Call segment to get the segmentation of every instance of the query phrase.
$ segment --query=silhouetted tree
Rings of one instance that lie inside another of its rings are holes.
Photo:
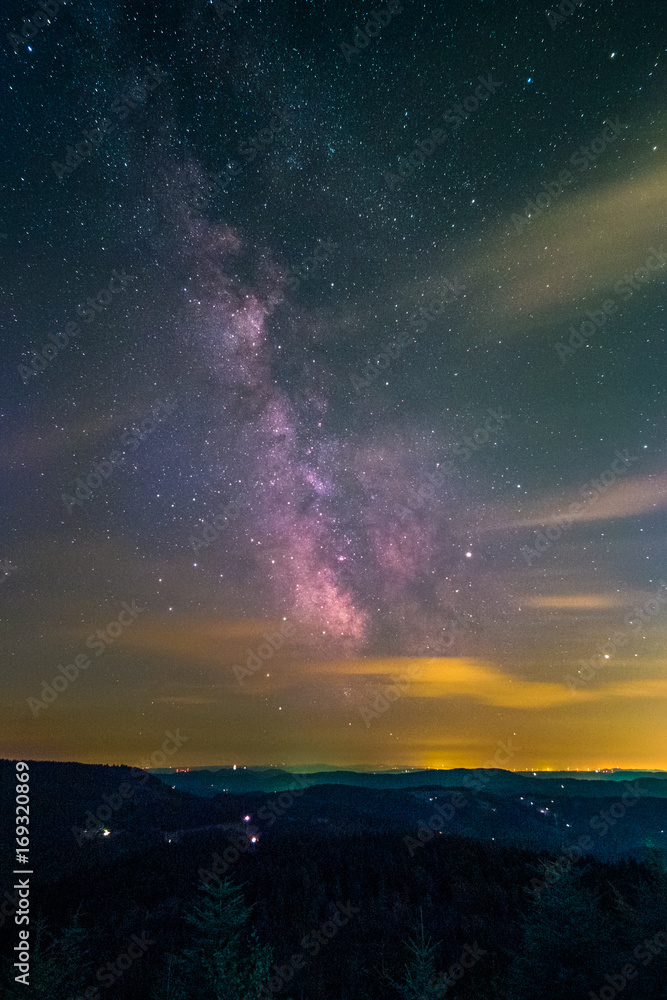
[[[385,974],[385,979],[402,1000],[440,1000],[446,995],[447,985],[445,981],[437,977],[435,956],[440,944],[424,933],[423,918],[420,912],[420,927],[418,937],[409,939],[404,943],[411,956],[405,966],[401,980],[397,981]]]
[[[32,997],[51,1000],[55,997],[67,997],[81,995],[94,981],[92,970],[85,945],[86,933],[80,922],[80,916],[78,910],[69,924],[65,926],[57,937],[51,934],[44,920],[38,919],[31,929],[31,954],[28,993]],[[2,992],[2,996],[26,998],[26,985],[14,981],[18,970],[13,966],[8,975],[9,983]]]
[[[151,1000],[187,1000],[187,996],[186,989],[178,973],[178,964],[179,960],[177,956],[169,955],[166,958],[166,971],[160,973],[159,982],[153,989],[151,995]]]
[[[619,924],[614,908],[603,904],[598,889],[588,886],[584,877],[585,869],[573,866],[568,871],[542,861],[539,882],[544,886],[535,895],[524,921],[523,951],[514,958],[507,976],[505,998],[513,1000],[542,1000],[547,996],[554,1000],[569,1000],[574,996],[587,996],[597,979],[602,980],[604,972],[612,970],[617,956],[613,942],[618,938]]]
[[[272,949],[259,943],[256,932],[246,929],[252,907],[245,907],[241,888],[227,879],[201,885],[199,899],[185,919],[193,929],[193,945],[184,949],[178,963],[181,975],[164,987],[172,992],[163,993],[164,1000],[180,1000],[178,989],[187,984],[187,996],[196,996],[201,1000],[255,1000],[267,978],[272,956]]]

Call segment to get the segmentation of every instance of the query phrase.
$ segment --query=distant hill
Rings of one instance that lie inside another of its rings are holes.
[[[113,1000],[147,1000],[168,994],[169,957],[193,943],[186,916],[200,896],[200,880],[215,883],[215,873],[225,871],[252,905],[253,930],[272,947],[277,965],[296,952],[305,938],[326,927],[339,900],[359,911],[351,929],[323,947],[317,962],[306,962],[284,996],[392,999],[384,984],[365,971],[377,969],[379,961],[394,961],[396,974],[421,914],[435,940],[450,943],[442,969],[451,967],[467,943],[476,941],[488,952],[485,981],[470,979],[456,987],[461,1000],[482,997],[570,999],[582,996],[581,962],[598,962],[587,970],[585,985],[599,986],[607,969],[619,969],[626,941],[632,947],[666,923],[667,795],[665,778],[654,774],[639,778],[641,791],[652,793],[622,800],[626,787],[604,776],[589,781],[552,774],[452,769],[361,773],[335,770],[300,776],[279,768],[194,770],[159,777],[130,768],[75,763],[30,762],[30,863],[34,868],[34,919],[47,919],[49,934],[70,933],[77,912],[85,930],[85,953],[91,957],[80,988],[95,981],[96,971],[124,954],[133,935],[147,935],[152,945],[143,958],[114,983]],[[16,894],[13,762],[0,761],[0,998],[20,996],[7,990],[16,937],[6,925],[20,903]],[[523,928],[529,920],[529,936],[544,927],[536,962],[539,970],[559,941],[548,983],[517,993],[514,979],[507,989],[498,989],[498,975],[515,957],[522,962],[526,948]],[[540,904],[541,892],[550,892],[544,862],[552,875],[572,856],[571,877]],[[651,1000],[664,997],[664,971],[655,961],[655,979],[639,995]],[[563,946],[572,942],[567,990],[556,992],[550,984],[562,978]],[[84,996],[59,987],[40,993],[52,1000]],[[171,787],[177,778],[205,789],[201,795]],[[346,985],[335,977],[355,970],[359,978]],[[255,791],[230,791],[231,782],[255,786]],[[305,785],[301,795],[274,787]],[[257,790],[257,784],[273,784],[273,791]],[[609,948],[600,958],[598,949],[608,940]]]
[[[31,854],[52,877],[88,879],[102,865],[114,865],[122,859],[182,843],[195,852],[245,829],[246,822],[257,826],[260,844],[277,829],[298,832],[319,829],[338,834],[414,835],[418,823],[427,819],[439,801],[452,814],[445,825],[450,834],[526,848],[554,850],[593,830],[592,851],[600,857],[615,858],[627,853],[640,855],[647,845],[667,849],[667,777],[639,771],[639,798],[626,808],[621,797],[626,790],[617,777],[582,780],[549,772],[522,774],[502,770],[462,769],[369,773],[330,771],[300,775],[274,768],[200,769],[156,775],[126,767],[31,761]],[[10,871],[14,844],[13,833],[14,765],[0,760],[0,870]],[[613,810],[608,833],[601,837],[601,810]],[[465,807],[447,808],[455,794]],[[292,796],[288,789],[304,791]]]
[[[641,778],[663,778],[667,780],[667,772],[660,770],[627,770],[614,768],[602,770],[580,771],[532,771],[514,772],[528,776],[535,776],[539,778],[573,778],[577,780],[595,780],[616,781],[633,780]]]
[[[428,787],[452,788],[465,786],[466,781],[482,781],[486,789],[497,794],[544,793],[545,782],[549,785],[549,793],[557,795],[596,796],[610,795],[609,784],[640,779],[652,797],[667,797],[667,773],[654,771],[575,772],[514,772],[498,769],[487,771],[481,769],[411,770],[372,772],[360,772],[349,770],[332,770],[311,773],[293,772],[276,768],[221,768],[211,769],[192,769],[188,771],[157,771],[157,776],[166,783],[199,796],[212,797],[222,792],[238,794],[250,792],[277,792],[300,786],[302,782],[310,785],[344,785],[386,790]]]
[[[43,866],[59,870],[70,865],[74,868],[81,864],[82,857],[103,849],[106,856],[113,854],[130,839],[137,843],[162,835],[161,831],[193,826],[202,826],[221,822],[220,810],[208,800],[168,786],[147,772],[124,766],[110,766],[73,763],[27,761],[30,768],[30,780],[31,852]],[[13,848],[14,763],[0,759],[0,857]],[[111,829],[110,835],[104,835],[104,827]]]

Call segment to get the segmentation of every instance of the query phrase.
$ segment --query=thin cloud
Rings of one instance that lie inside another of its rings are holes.
[[[534,505],[529,512],[521,512],[508,508],[495,514],[489,512],[480,527],[480,531],[498,533],[514,529],[537,528],[568,523],[588,523],[626,518],[659,511],[667,506],[667,474],[651,474],[630,478],[619,478],[608,486],[602,486],[602,493],[590,493],[587,498],[577,491],[559,498],[546,498],[538,505]],[[578,504],[581,509],[574,511],[573,504]]]

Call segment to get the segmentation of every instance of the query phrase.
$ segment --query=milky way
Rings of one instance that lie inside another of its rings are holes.
[[[40,752],[103,759],[165,724],[189,726],[202,735],[201,759],[309,760],[432,762],[487,760],[489,740],[522,732],[532,764],[544,739],[550,762],[579,759],[607,753],[609,719],[623,717],[624,753],[647,764],[640,717],[663,692],[665,619],[657,614],[572,703],[565,679],[654,595],[665,570],[664,266],[665,186],[665,55],[660,7],[581,9],[553,29],[544,13],[472,6],[406,7],[371,44],[352,55],[340,45],[353,37],[363,13],[357,4],[239,4],[221,19],[210,2],[128,12],[126,3],[68,5],[29,42],[9,46],[5,77],[2,337],[8,366],[2,453],[6,524],[0,552],[7,630],[3,651],[13,715],[10,742],[32,725]],[[26,697],[81,644],[135,598],[148,609],[105,655],[103,664],[39,719],[26,718]],[[422,677],[368,733],[358,711],[412,658],[429,663]],[[241,687],[234,672],[282,621],[294,625],[293,638]],[[133,429],[166,400],[175,408],[134,450]],[[113,270],[133,276],[105,301]],[[480,75],[495,82],[488,100],[474,96]]]
[[[244,517],[246,541],[253,547],[255,583],[266,596],[265,613],[287,612],[308,627],[313,650],[354,655],[380,644],[388,651],[414,653],[437,638],[448,606],[438,599],[435,575],[448,566],[452,572],[458,560],[447,513],[457,492],[455,479],[438,497],[431,488],[429,505],[414,499],[421,484],[418,463],[407,462],[413,443],[404,428],[380,441],[372,428],[354,443],[323,428],[329,406],[322,383],[297,406],[279,383],[280,345],[272,325],[273,314],[285,301],[280,269],[264,259],[246,284],[232,277],[245,250],[242,237],[229,227],[189,218],[187,204],[179,204],[180,213],[187,218],[187,253],[197,274],[194,324],[199,345],[219,387],[218,435],[224,441],[225,459],[220,462],[220,481],[243,483],[254,499]]]

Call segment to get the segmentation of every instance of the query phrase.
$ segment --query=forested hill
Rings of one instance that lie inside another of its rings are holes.
[[[647,961],[643,941],[664,930],[667,919],[665,840],[667,801],[617,783],[572,781],[576,795],[538,778],[539,792],[528,792],[521,775],[509,775],[501,793],[481,773],[464,773],[457,788],[428,785],[417,788],[377,788],[331,783],[307,787],[292,780],[292,791],[221,792],[207,798],[174,789],[150,774],[128,768],[40,762],[30,764],[31,918],[34,975],[29,993],[38,1000],[80,1000],[107,996],[97,974],[106,975],[115,1000],[220,1000],[268,1000],[439,1000],[446,995],[463,1000],[570,1000],[596,993],[630,961],[639,973],[624,989],[624,1000],[653,1000],[664,996],[664,959]],[[0,762],[0,997],[28,996],[13,980],[14,913],[13,764]],[[223,981],[256,986],[220,994],[208,971],[223,960]],[[137,938],[151,943],[127,968],[115,964]],[[444,990],[451,968],[466,973]],[[406,992],[408,983],[419,981],[421,992]],[[439,990],[427,990],[433,976],[439,976]]]
[[[158,842],[181,839],[194,841],[212,827],[242,829],[249,814],[260,838],[278,822],[286,829],[319,828],[341,831],[409,833],[440,804],[448,817],[443,831],[530,849],[557,849],[577,836],[591,835],[592,841],[585,851],[607,859],[629,854],[640,858],[647,848],[667,846],[666,780],[652,777],[626,782],[533,777],[499,770],[418,771],[407,774],[356,774],[352,772],[327,772],[299,776],[271,769],[224,773],[241,774],[240,783],[259,785],[260,789],[233,792],[218,780],[209,788],[207,779],[219,777],[221,771],[194,771],[157,777],[139,769],[74,763],[31,762],[32,848],[53,872],[69,871],[87,859],[109,859]],[[0,761],[0,850],[9,851],[12,840],[13,764]],[[447,806],[457,794],[462,805]],[[272,791],[261,790],[264,783],[274,786]]]
[[[439,1000],[446,995],[465,1000],[570,1000],[597,992],[630,961],[639,973],[623,990],[626,1000],[664,997],[664,969],[641,944],[664,930],[667,914],[664,832],[667,828],[667,801],[606,782],[572,782],[581,795],[554,794],[556,782],[539,782],[539,793],[527,793],[521,776],[508,775],[515,791],[498,792],[478,774],[464,774],[458,788],[427,787],[386,789],[332,783],[277,792],[221,793],[205,798],[169,787],[155,777],[128,768],[32,762],[31,767],[31,933],[35,932],[30,995],[45,1000],[79,1000],[106,996],[97,974],[106,975],[115,1000],[259,999],[294,1000]],[[16,941],[13,860],[13,766],[0,765],[1,834],[0,996],[10,998],[29,995],[12,981],[12,948]],[[207,954],[213,963],[225,960],[224,982],[254,983],[254,993],[239,985],[222,994],[208,976]],[[151,942],[129,968],[115,963],[135,940]],[[232,951],[220,949],[231,925],[236,928]],[[429,993],[428,983],[437,975],[440,988]],[[409,983],[421,982],[420,991],[406,992]],[[452,968],[451,988],[441,989]]]
[[[309,785],[336,784],[382,789],[429,787],[455,788],[465,783],[466,779],[481,780],[487,788],[499,794],[538,793],[548,783],[554,794],[603,796],[615,793],[612,786],[639,779],[653,797],[667,797],[667,773],[650,771],[578,772],[575,778],[572,772],[513,772],[497,768],[492,769],[398,770],[376,772],[332,769],[307,773],[292,772],[276,768],[246,767],[222,768],[195,768],[187,770],[151,770],[165,783],[199,795],[212,796],[219,792],[280,791],[294,787],[296,782],[304,782]]]

